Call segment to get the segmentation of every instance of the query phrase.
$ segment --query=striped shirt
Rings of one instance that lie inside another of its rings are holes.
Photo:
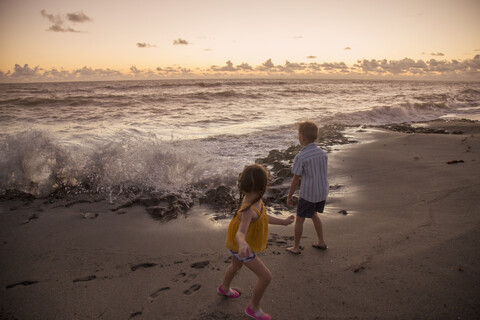
[[[303,148],[295,157],[292,168],[292,173],[301,177],[300,197],[310,202],[316,203],[326,200],[329,189],[329,185],[327,177],[327,162],[328,158],[327,154],[314,143],[310,143]]]

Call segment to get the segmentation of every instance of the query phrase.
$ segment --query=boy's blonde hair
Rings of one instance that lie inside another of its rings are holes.
[[[305,122],[301,122],[297,123],[298,131],[303,137],[307,142],[311,143],[315,141],[317,139],[319,130],[316,124],[310,121],[303,121]]]

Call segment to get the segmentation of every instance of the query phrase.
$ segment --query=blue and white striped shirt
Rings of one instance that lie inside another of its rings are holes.
[[[327,162],[328,158],[327,154],[314,143],[310,143],[303,148],[295,157],[292,168],[292,173],[301,177],[300,197],[310,202],[317,203],[326,200],[329,189],[329,185],[327,177]]]

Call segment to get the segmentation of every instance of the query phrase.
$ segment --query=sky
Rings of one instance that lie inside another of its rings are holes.
[[[136,1],[126,0],[0,0],[0,82],[74,80],[132,79],[252,77],[382,78],[480,80],[480,0],[329,0],[242,0],[140,0]]]

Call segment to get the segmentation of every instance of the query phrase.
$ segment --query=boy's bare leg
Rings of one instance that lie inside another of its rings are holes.
[[[301,237],[303,233],[303,227],[305,219],[304,217],[300,217],[297,215],[296,217],[294,229],[294,246],[292,247],[287,248],[287,250],[292,252],[295,253],[299,253],[301,252],[300,247],[300,243]]]
[[[243,263],[236,259],[237,258],[232,257],[232,262],[228,268],[225,274],[223,282],[221,287],[224,292],[228,292],[230,290],[230,286],[233,279],[243,265]]]
[[[258,276],[258,280],[253,290],[251,301],[249,305],[252,310],[256,312],[260,309],[260,301],[262,298],[265,291],[272,279],[272,275],[270,271],[260,259],[257,257],[252,260],[244,264]]]
[[[316,244],[314,244],[320,247],[326,247],[326,244],[324,240],[323,229],[322,223],[317,213],[313,213],[315,214],[311,218],[315,228],[317,234],[318,240]]]

